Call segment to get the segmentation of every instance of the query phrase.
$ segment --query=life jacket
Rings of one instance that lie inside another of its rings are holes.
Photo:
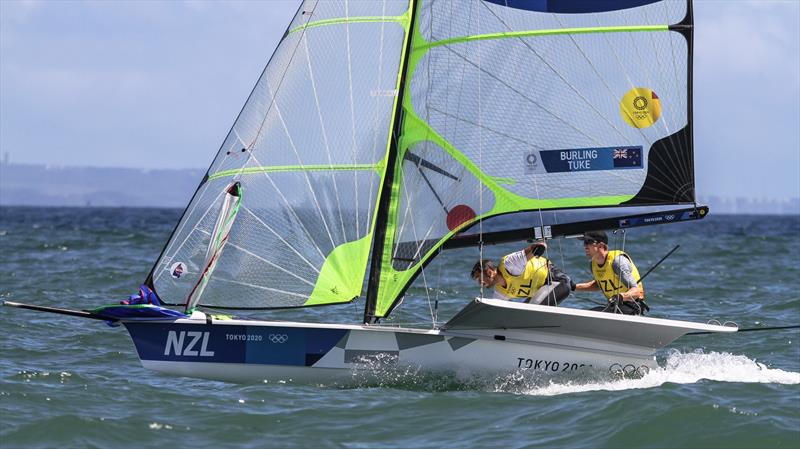
[[[638,270],[629,255],[622,251],[618,250],[614,250],[608,252],[605,262],[601,267],[592,259],[591,266],[593,275],[598,287],[603,293],[608,300],[615,295],[623,293],[630,289],[621,282],[620,276],[613,272],[613,261],[618,257],[624,257],[628,259],[632,270],[631,274],[635,280],[639,280],[640,276]],[[644,294],[644,290],[643,285],[640,281],[637,286],[640,288],[643,300]]]
[[[545,257],[535,256],[527,261],[523,273],[517,276],[511,275],[507,270],[505,266],[505,256],[501,261],[498,270],[506,282],[506,286],[502,287],[498,284],[494,288],[507,297],[530,297],[541,287],[547,282],[549,262]]]

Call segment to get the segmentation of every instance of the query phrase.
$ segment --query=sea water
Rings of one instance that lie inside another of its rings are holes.
[[[578,374],[563,379],[521,372],[490,378],[424,374],[413,369],[386,370],[381,381],[355,382],[353,386],[295,385],[290,381],[242,385],[166,376],[142,369],[126,331],[94,321],[0,306],[0,448],[69,447],[239,447],[454,448],[593,447],[800,448],[800,333],[797,329],[683,337],[657,354],[660,367],[639,378]],[[697,222],[628,230],[624,245],[643,273],[678,243],[682,246],[645,280],[652,316],[703,322],[712,319],[735,322],[742,328],[800,325],[800,218],[795,216],[712,216]],[[151,268],[181,213],[178,209],[0,208],[0,299],[83,310],[119,301],[134,292]],[[468,276],[471,266],[480,255],[475,248],[444,252],[413,285],[387,324],[432,325],[433,320],[442,323],[480,292]],[[258,314],[254,317],[358,323],[364,302],[357,303],[313,310]],[[551,242],[548,257],[579,281],[590,279],[589,269],[579,240]],[[588,308],[601,299],[597,294],[585,293],[567,299],[564,306]],[[485,247],[484,257],[496,258],[517,249],[524,243]]]

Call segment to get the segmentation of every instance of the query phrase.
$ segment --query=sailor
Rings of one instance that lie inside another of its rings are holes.
[[[644,302],[644,291],[638,270],[629,255],[622,251],[608,249],[608,235],[603,231],[592,231],[584,233],[582,239],[586,256],[591,259],[590,266],[594,279],[588,282],[580,283],[575,286],[577,291],[601,290],[608,301],[607,305],[594,308],[590,310],[631,315],[644,315],[649,308]]]
[[[532,244],[522,250],[504,256],[498,266],[490,259],[481,260],[474,265],[471,272],[471,277],[484,287],[494,289],[493,298],[509,300],[519,298],[525,298],[524,302],[529,303],[555,306],[568,296],[575,285],[566,274],[557,268],[543,255],[546,249],[546,243],[540,241]]]

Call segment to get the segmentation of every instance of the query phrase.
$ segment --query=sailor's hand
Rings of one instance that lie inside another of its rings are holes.
[[[534,256],[538,257],[543,255],[546,251],[548,245],[543,241],[534,241],[528,248],[529,252]]]

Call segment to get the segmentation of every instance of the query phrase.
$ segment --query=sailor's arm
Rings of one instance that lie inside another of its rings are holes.
[[[596,280],[590,280],[592,281],[581,283],[579,283],[575,285],[575,290],[578,291],[594,291],[599,289]]]
[[[546,243],[543,241],[536,241],[528,246],[523,250],[527,259],[529,260],[536,256],[540,256],[544,254],[547,247]]]
[[[628,290],[618,295],[624,301],[631,301],[639,299],[644,300],[644,293],[637,283],[638,279],[635,279],[632,273],[631,261],[626,257],[619,257],[613,261],[612,268],[624,286],[628,288]]]
[[[636,285],[627,291],[620,294],[619,295],[623,301],[631,301],[639,299],[645,299],[641,289]]]

